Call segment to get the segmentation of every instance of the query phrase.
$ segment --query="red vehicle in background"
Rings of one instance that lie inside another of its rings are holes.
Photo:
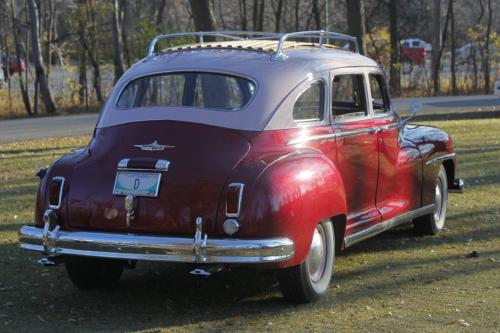
[[[9,75],[12,75],[16,73],[21,73],[25,72],[27,68],[25,59],[20,59],[20,61],[19,62],[15,56],[11,56],[9,57],[3,57],[1,60],[0,66],[5,74],[7,74],[6,68],[7,69],[8,67]]]
[[[416,38],[412,38],[410,39],[406,39],[401,41],[401,57],[404,62],[409,62],[416,65],[420,65],[432,51],[432,46],[424,41],[420,39]]]

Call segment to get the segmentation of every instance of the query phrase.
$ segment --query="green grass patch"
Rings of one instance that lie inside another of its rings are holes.
[[[431,123],[448,131],[454,138],[459,161],[459,175],[467,181],[464,195],[450,195],[447,228],[439,237],[416,237],[410,227],[390,231],[356,245],[337,257],[334,279],[328,295],[315,305],[291,305],[282,301],[274,275],[268,272],[239,269],[206,279],[188,275],[189,266],[151,263],[140,263],[135,270],[127,270],[118,285],[111,290],[81,291],[72,286],[65,274],[64,266],[48,268],[34,264],[40,255],[20,251],[17,246],[17,231],[22,224],[32,221],[38,179],[34,175],[35,167],[48,165],[65,152],[86,144],[90,137],[76,137],[19,142],[0,145],[0,285],[0,331],[62,331],[107,331],[178,332],[260,331],[283,332],[293,331],[358,332],[500,332],[500,119],[436,121]],[[466,256],[473,251],[480,253],[476,259]]]

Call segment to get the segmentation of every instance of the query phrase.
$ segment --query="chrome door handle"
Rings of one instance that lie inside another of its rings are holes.
[[[382,129],[379,127],[375,128],[373,128],[369,130],[369,134],[376,134],[380,132],[381,132]]]

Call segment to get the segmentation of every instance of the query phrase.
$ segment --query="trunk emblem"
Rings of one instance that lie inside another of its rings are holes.
[[[154,141],[154,142],[150,144],[138,145],[134,145],[134,147],[137,147],[144,151],[163,151],[164,149],[175,148],[175,146],[165,145],[159,144],[157,140]]]

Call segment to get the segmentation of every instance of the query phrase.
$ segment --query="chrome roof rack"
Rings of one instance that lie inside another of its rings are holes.
[[[318,39],[317,47],[322,48],[329,43],[330,40],[344,41],[353,44],[355,53],[359,53],[358,40],[354,37],[339,33],[320,30],[318,31],[304,31],[288,33],[257,32],[253,31],[216,31],[184,32],[159,35],[153,38],[149,45],[146,60],[156,55],[155,49],[158,42],[162,40],[191,36],[196,37],[199,44],[204,44],[204,37],[224,38],[234,40],[277,40],[277,46],[272,56],[272,60],[281,60],[287,57],[283,50],[286,39]]]

